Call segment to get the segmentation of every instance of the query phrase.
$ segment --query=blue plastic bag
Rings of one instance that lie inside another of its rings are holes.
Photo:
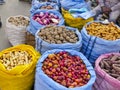
[[[81,51],[87,58],[93,66],[94,66],[96,59],[102,54],[114,52],[120,52],[120,39],[113,41],[106,40],[98,37],[92,36],[88,34],[86,29],[84,26],[83,29],[81,31],[82,39],[82,43],[83,43]],[[88,25],[93,22],[89,22],[89,23],[86,24]],[[97,22],[101,22],[99,21],[94,21]]]
[[[59,8],[57,4],[48,2],[43,2],[45,3],[40,3],[35,5],[31,7],[30,12],[31,13],[32,13],[37,10],[41,8],[42,6],[46,6],[49,5],[53,7],[52,11],[53,10],[55,10],[59,11]],[[43,9],[42,8],[42,10],[43,10]]]
[[[38,34],[40,30],[38,30],[35,36],[36,40],[36,50],[42,53],[42,55],[45,51],[53,49],[72,49],[77,51],[81,51],[80,50],[82,46],[82,42],[81,44],[82,40],[82,38],[80,32],[79,33],[78,29],[69,27],[65,27],[69,30],[70,30],[74,31],[77,35],[79,39],[80,40],[75,43],[70,43],[56,44],[51,44],[47,42],[46,42],[39,37]]]
[[[61,7],[65,9],[65,10],[74,9],[87,8],[89,11],[91,9],[87,2],[86,2],[83,0],[81,0],[81,3],[80,1],[66,0],[62,0],[61,3]]]
[[[43,12],[53,13],[53,14],[58,16],[60,19],[58,26],[59,25],[64,25],[64,20],[62,16],[58,11],[52,10],[36,10],[35,12],[31,14],[30,21],[30,25],[33,35],[34,33],[34,36],[37,31],[38,30],[44,26],[46,25],[42,25],[37,22],[34,20],[33,21],[33,16],[38,13]]]
[[[37,66],[36,67],[35,85],[35,90],[92,90],[92,87],[95,81],[96,77],[96,76],[95,72],[92,66],[83,54],[77,51],[73,50],[65,50],[67,49],[63,50],[59,49],[53,49],[55,50],[50,50],[45,52],[41,57],[38,62]],[[87,84],[83,86],[79,87],[71,88],[66,88],[66,87],[61,85],[50,78],[43,72],[42,68],[43,62],[47,57],[49,54],[56,53],[60,52],[61,51],[66,51],[70,53],[72,55],[76,55],[80,57],[82,59],[86,66],[89,72],[91,77]]]

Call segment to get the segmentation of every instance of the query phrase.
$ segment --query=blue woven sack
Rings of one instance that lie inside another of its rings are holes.
[[[53,13],[53,14],[58,16],[60,20],[58,25],[64,25],[64,20],[61,14],[60,13],[60,12],[53,10],[37,10],[33,13],[32,14],[30,18],[30,25],[33,35],[34,33],[34,36],[37,31],[38,30],[44,26],[46,25],[42,25],[37,22],[34,20],[33,21],[33,17],[36,13],[37,14],[41,12],[44,12]]]
[[[59,8],[57,4],[48,2],[42,2],[44,3],[39,3],[31,7],[30,12],[31,13],[32,13],[39,9],[43,6],[48,6],[49,5],[53,7],[52,11],[53,10],[55,10],[59,11]],[[43,10],[43,9],[42,8],[42,10]]]
[[[65,9],[65,10],[74,9],[87,8],[89,11],[90,9],[90,5],[89,7],[88,3],[83,0],[62,0],[61,3],[61,7]]]
[[[102,54],[114,52],[120,52],[120,39],[115,40],[113,41],[107,40],[94,36],[92,36],[88,34],[86,28],[85,27],[85,25],[81,31],[82,40],[82,44],[83,43],[81,51],[87,58],[91,63],[94,67],[94,64],[97,58]],[[88,25],[93,22],[89,22],[89,23],[86,24]],[[94,22],[99,22],[102,23],[100,21],[96,21]]]
[[[79,39],[80,40],[75,43],[70,43],[56,44],[51,44],[47,42],[46,42],[39,37],[38,34],[40,31],[41,30],[38,30],[35,36],[36,40],[36,50],[42,53],[42,55],[45,51],[55,49],[70,49],[80,51],[81,47],[82,47],[82,43],[80,42],[82,42],[82,38],[80,32],[79,33],[78,29],[69,27],[65,27],[69,30],[71,30],[75,32]],[[43,28],[44,28],[44,27],[43,26]]]
[[[92,90],[92,87],[95,81],[96,77],[95,72],[92,66],[87,59],[83,54],[77,51],[73,50],[68,50],[54,49],[55,50],[50,50],[45,52],[41,57],[38,62],[37,66],[36,67],[35,84],[34,90]],[[79,87],[72,88],[68,88],[62,85],[61,85],[50,78],[43,72],[42,68],[43,62],[47,57],[49,54],[57,53],[61,51],[66,51],[70,53],[71,55],[75,55],[80,57],[83,61],[85,63],[86,67],[87,68],[89,72],[91,77],[87,84],[83,86]]]

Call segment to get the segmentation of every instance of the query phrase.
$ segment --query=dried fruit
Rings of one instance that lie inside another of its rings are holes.
[[[90,79],[90,75],[88,70],[87,69],[85,65],[81,59],[80,57],[71,55],[69,53],[65,51],[60,51],[62,52],[51,54],[49,54],[47,58],[44,60],[43,64],[42,69],[44,72],[46,74],[55,81],[68,88],[70,88],[79,87],[84,85],[87,84],[87,83]]]

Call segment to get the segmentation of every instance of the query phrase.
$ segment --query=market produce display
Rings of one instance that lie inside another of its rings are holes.
[[[32,6],[30,10],[30,20],[28,17],[21,15],[14,16],[10,16],[6,21],[6,31],[8,38],[10,42],[14,47],[9,48],[0,52],[0,81],[5,81],[0,83],[0,90],[30,90],[33,86],[34,82],[34,90],[94,90],[119,90],[120,84],[120,53],[112,53],[115,52],[120,52],[120,28],[113,22],[106,23],[102,22],[109,17],[105,14],[101,14],[95,18],[99,21],[93,21],[94,14],[91,9],[98,5],[98,0],[90,0],[92,3],[90,7],[89,0],[33,0],[32,2]],[[120,15],[116,21],[118,25],[120,22]],[[43,55],[40,57],[40,53]],[[14,45],[19,45],[15,47]],[[22,45],[27,44],[29,45]]]
[[[119,90],[120,88],[120,82],[119,75],[120,77],[119,70],[120,70],[119,67],[120,69],[119,65],[120,61],[119,63],[120,53],[115,52],[113,53],[108,53],[100,55],[97,59],[95,63],[95,69],[96,75],[97,77],[95,82],[93,86],[94,87],[93,90]]]
[[[107,73],[111,76],[119,80],[120,80],[120,64],[119,66],[120,62],[120,55],[116,55],[112,54],[111,55],[107,57],[102,59],[100,63],[100,67]]]
[[[7,18],[6,22],[6,26],[5,31],[8,37],[8,39],[13,46],[21,44],[25,44],[25,34],[26,36],[25,32],[26,34],[26,29],[29,24],[30,19],[29,18],[29,17],[22,15],[17,15],[15,16],[11,16]]]
[[[69,30],[64,26],[46,26],[45,28],[41,29],[39,33],[37,34],[41,37],[40,38],[49,43],[61,44],[62,43],[76,43],[78,41],[78,37],[74,31],[70,30]]]
[[[31,90],[32,86],[33,86],[35,74],[35,70],[36,64],[38,60],[39,57],[40,59],[40,53],[37,52],[32,46],[28,45],[20,44],[21,45],[17,45],[1,51],[0,54],[0,82],[1,80],[0,85],[0,89],[3,90]],[[8,84],[9,82],[9,86]]]
[[[19,51],[12,51],[5,53],[1,56],[0,57],[0,63],[2,63],[8,71],[9,70],[10,70],[19,65],[24,65],[29,64],[32,60],[32,56],[26,51],[21,51],[23,50]]]
[[[34,36],[36,32],[44,26],[49,25],[64,25],[64,20],[60,12],[56,10],[42,10],[44,9],[41,10],[39,9],[35,11],[31,14],[30,21],[30,26],[29,24],[30,29],[30,31]]]
[[[35,90],[39,90],[41,88],[43,90],[50,90],[48,89],[55,90],[74,90],[92,90],[92,87],[95,81],[96,77],[96,75],[92,66],[87,59],[83,54],[75,50],[63,49],[65,50],[59,49],[52,49],[47,51],[43,54],[42,55],[38,62],[37,66],[36,67],[35,84]]]
[[[16,26],[28,26],[29,22],[30,21],[26,18],[22,16],[18,16],[14,17],[10,17],[8,20],[8,22]]]
[[[33,18],[33,19],[39,23],[39,24],[44,25],[55,25],[59,24],[60,18],[56,15],[52,13],[48,12],[41,12],[39,13],[34,15]]]
[[[89,35],[94,36],[96,36],[102,38],[106,40],[113,40],[120,39],[120,28],[118,28],[115,24],[111,22],[112,23],[105,24],[98,22],[94,22],[86,26],[86,30],[87,30]]]
[[[90,79],[90,75],[89,72],[86,67],[84,63],[79,56],[73,56],[68,53],[68,52],[60,51],[62,52],[51,54],[50,53],[43,63],[42,69],[45,73],[46,74],[51,78],[57,82],[61,84],[66,87],[71,88],[82,86],[88,83],[89,79]]]
[[[35,35],[36,41],[36,50],[42,53],[42,55],[45,51],[55,49],[70,49],[80,51],[82,44],[82,39],[81,34],[78,30],[78,29],[70,27],[64,26],[60,26],[60,25],[58,26],[45,26],[40,29],[39,29]]]

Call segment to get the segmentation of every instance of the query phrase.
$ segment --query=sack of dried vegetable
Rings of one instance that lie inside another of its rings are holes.
[[[93,90],[120,90],[120,53],[107,53],[109,54],[104,54],[99,57],[98,58],[95,63],[95,69],[97,77],[97,78],[94,84]]]
[[[96,77],[95,71],[94,70],[92,66],[85,56],[82,53],[78,52],[79,51],[64,49],[66,50],[57,49],[53,49],[55,50],[50,50],[45,52],[41,57],[38,62],[37,66],[36,66],[35,83],[34,87],[35,86],[34,90],[92,90],[92,87],[95,81]]]
[[[82,46],[82,53],[87,57],[90,62],[94,65],[95,61],[101,54],[113,52],[119,52],[120,50],[120,28],[115,24],[111,22],[112,23],[105,23],[98,21],[93,21],[95,22],[91,22],[84,26],[82,30],[81,29],[82,41],[83,45]]]
[[[40,56],[40,54],[36,51],[35,50],[32,46],[26,45],[21,44],[23,45],[18,45],[4,50],[0,52],[0,89],[3,90],[31,90],[32,86],[33,86],[34,80],[35,69],[37,61]]]
[[[15,46],[13,45],[24,44],[25,43],[25,39],[26,27],[28,26],[29,22],[29,18],[26,16],[20,15],[16,15],[18,16],[10,16],[6,21],[6,29],[5,30],[9,40],[12,45]]]
[[[75,50],[80,51],[82,44],[82,38],[80,32],[79,33],[78,29],[69,27],[61,26],[47,26],[45,27],[44,27],[37,31],[37,32],[35,36],[36,40],[36,48],[39,52],[43,53],[48,50],[55,49],[71,49]]]

